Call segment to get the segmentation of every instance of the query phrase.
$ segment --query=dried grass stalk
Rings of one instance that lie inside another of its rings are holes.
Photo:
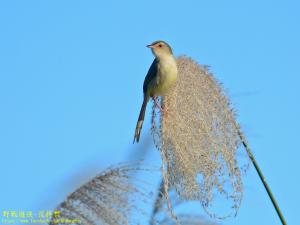
[[[152,115],[152,132],[156,146],[160,151],[162,157],[163,163],[162,167],[165,189],[174,188],[183,200],[195,200],[199,201],[207,212],[212,216],[222,218],[237,212],[241,202],[243,191],[243,187],[241,177],[241,168],[237,160],[237,151],[241,142],[236,124],[234,113],[230,106],[230,103],[221,86],[208,71],[206,68],[202,67],[189,58],[181,55],[177,60],[179,74],[177,83],[171,91],[161,99],[162,104],[167,110],[167,114],[162,115],[153,106]],[[209,210],[217,193],[231,201],[231,205],[233,209],[228,215],[217,215]]]
[[[71,224],[65,221],[77,221],[73,224],[84,225],[114,225],[139,224],[146,216],[149,217],[142,207],[143,203],[148,201],[150,197],[151,197],[147,191],[147,184],[141,181],[131,179],[131,173],[140,170],[139,167],[131,165],[121,165],[121,166],[109,168],[78,189],[66,198],[66,200],[57,207],[55,211],[60,211],[60,217],[52,218],[50,225],[59,224]]]

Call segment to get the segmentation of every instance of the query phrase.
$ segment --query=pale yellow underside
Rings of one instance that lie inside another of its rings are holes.
[[[158,66],[158,74],[159,78],[157,83],[154,82],[153,85],[150,85],[149,90],[150,95],[154,95],[158,96],[166,94],[170,88],[174,85],[177,79],[177,66],[174,57],[167,57],[164,59],[160,60],[160,62]]]

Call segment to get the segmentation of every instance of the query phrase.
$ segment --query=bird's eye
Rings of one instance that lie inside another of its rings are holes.
[[[162,47],[162,44],[157,45],[160,47]]]

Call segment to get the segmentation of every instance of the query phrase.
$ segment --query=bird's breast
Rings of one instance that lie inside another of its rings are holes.
[[[162,95],[164,94],[173,86],[177,79],[177,67],[175,59],[172,56],[172,58],[164,60],[162,60],[159,62],[158,71],[158,81],[157,86],[154,91],[155,93],[155,95]]]

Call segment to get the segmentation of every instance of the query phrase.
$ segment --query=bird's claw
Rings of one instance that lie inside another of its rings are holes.
[[[166,108],[162,108],[162,107],[157,100],[157,97],[153,97],[153,102],[154,100],[155,105],[160,111],[163,115],[167,115],[167,111]]]

